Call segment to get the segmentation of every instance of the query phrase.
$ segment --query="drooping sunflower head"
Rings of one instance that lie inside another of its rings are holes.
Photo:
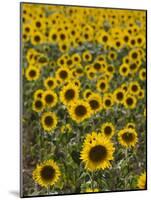
[[[92,93],[88,98],[87,100],[90,106],[93,113],[95,113],[101,110],[102,106],[102,99],[99,94],[95,93]]]
[[[47,160],[42,163],[38,164],[34,170],[32,176],[33,174],[33,180],[37,183],[42,187],[46,187],[46,188],[55,184],[56,184],[59,179],[61,175],[60,169],[59,168],[57,164],[57,163],[52,160]]]
[[[44,91],[42,98],[46,105],[46,106],[50,107],[54,107],[57,103],[58,99],[57,95],[54,91],[50,90],[45,90],[47,91]]]
[[[28,66],[25,72],[26,79],[29,81],[34,81],[38,79],[40,75],[40,69],[37,67],[33,66],[29,66],[29,68]]]
[[[91,113],[91,109],[89,103],[83,100],[78,100],[74,102],[73,102],[69,108],[69,113],[72,119],[78,123],[79,123],[90,117]]]
[[[126,127],[129,128],[135,129],[136,125],[134,124],[136,123],[131,122],[127,123]]]
[[[73,84],[69,83],[70,84],[65,85],[62,89],[60,93],[60,99],[63,104],[68,105],[72,103],[74,101],[78,99],[79,95],[79,91],[78,87]]]
[[[125,128],[121,130],[120,130],[118,134],[118,138],[119,142],[122,146],[127,147],[125,148],[133,147],[135,146],[138,140],[137,131],[136,133],[135,129],[129,128]]]
[[[44,130],[50,132],[51,131],[56,127],[57,123],[57,118],[55,114],[51,112],[46,112],[42,114],[41,121],[42,126]]]
[[[115,131],[115,129],[114,125],[110,122],[107,122],[103,124],[101,128],[101,132],[105,137],[110,138],[114,135]]]
[[[83,144],[83,147],[81,151],[81,159],[84,163],[87,170],[94,171],[102,169],[103,170],[110,167],[111,166],[110,161],[114,159],[113,155],[114,151],[115,150],[111,141],[110,141],[105,137],[100,134],[93,132],[92,134],[88,134]]]
[[[145,189],[146,187],[146,172],[143,172],[139,177],[137,183],[137,187],[140,189]]]

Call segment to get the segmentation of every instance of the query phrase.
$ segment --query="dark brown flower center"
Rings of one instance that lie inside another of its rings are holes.
[[[36,71],[34,70],[30,70],[29,75],[31,76],[29,77],[33,77],[32,78],[36,76]]]
[[[65,94],[65,98],[68,100],[72,100],[73,99],[75,95],[75,91],[72,89],[68,89],[70,90],[67,90]]]
[[[138,89],[137,85],[133,85],[132,87],[132,91],[136,92]]]
[[[39,100],[38,99],[35,103],[35,107],[38,108],[42,108],[43,105],[41,101]]]
[[[106,126],[104,130],[105,135],[110,135],[112,132],[112,130],[110,126]]]
[[[106,106],[110,106],[111,104],[111,103],[110,99],[106,99],[108,100],[105,100],[105,104]]]
[[[126,103],[131,106],[133,104],[133,100],[130,96],[128,99],[127,97]]]
[[[124,96],[122,92],[118,92],[117,95],[116,95],[118,100],[122,100]]]
[[[87,112],[87,110],[85,106],[83,105],[78,105],[75,110],[75,114],[80,117],[83,117]]]
[[[69,74],[65,71],[61,71],[60,73],[60,77],[63,79],[66,79],[68,75]]]
[[[96,100],[90,100],[89,102],[92,109],[95,110],[98,108],[99,108],[99,102]]]
[[[90,150],[89,155],[90,160],[94,162],[100,162],[104,160],[107,156],[107,150],[104,146],[100,145],[98,145],[94,147]]]
[[[51,166],[44,166],[41,170],[40,174],[42,178],[44,181],[48,181],[53,179],[55,175],[55,169]]]
[[[50,94],[47,94],[45,98],[46,102],[48,103],[52,103],[54,101],[54,97]]]
[[[46,116],[44,121],[47,126],[51,126],[53,123],[53,118],[50,116]]]
[[[122,136],[122,139],[126,142],[132,142],[134,139],[134,135],[133,134],[129,132],[125,132]]]

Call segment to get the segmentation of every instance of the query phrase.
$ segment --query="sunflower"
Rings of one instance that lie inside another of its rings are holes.
[[[78,100],[74,102],[73,102],[69,108],[69,113],[72,119],[76,121],[78,123],[79,123],[90,117],[91,113],[91,108],[88,102],[87,102],[83,100]]]
[[[39,89],[35,91],[34,94],[34,99],[40,98],[41,99],[44,91],[41,89]]]
[[[105,137],[100,134],[98,134],[94,132],[90,133],[92,134],[87,134],[86,138],[84,142],[83,147],[81,151],[80,156],[81,160],[84,162],[86,170],[94,171],[102,169],[103,170],[110,167],[111,166],[110,161],[114,159],[113,156],[114,151],[115,149],[113,146],[112,142],[110,141]]]
[[[62,89],[60,93],[60,99],[63,104],[68,105],[72,102],[78,99],[79,95],[79,91],[78,87],[70,83],[66,85],[62,88]]]
[[[136,106],[137,101],[135,97],[130,94],[127,94],[124,99],[124,106],[128,109],[134,109]]]
[[[141,88],[140,87],[139,83],[136,81],[132,82],[131,82],[128,88],[128,91],[133,95],[138,95],[140,91]]]
[[[128,76],[130,71],[129,66],[130,65],[124,63],[120,66],[119,71],[120,75],[124,77]]]
[[[88,188],[84,191],[87,193],[93,193],[101,191],[97,188],[91,189],[92,188]]]
[[[56,79],[53,77],[49,77],[44,80],[44,85],[46,88],[47,89],[52,89],[56,88],[57,84]]]
[[[129,128],[135,129],[135,123],[130,122],[128,123],[127,123],[126,127]]]
[[[71,74],[68,68],[69,67],[62,67],[58,68],[58,70],[56,72],[56,78],[61,82],[67,81],[71,76]]]
[[[30,66],[26,68],[25,75],[27,80],[29,81],[33,81],[38,79],[40,75],[40,69],[38,67],[32,66]]]
[[[82,58],[84,62],[88,62],[92,61],[92,55],[90,51],[87,50],[82,53]]]
[[[115,128],[111,122],[107,122],[103,124],[101,128],[101,134],[102,132],[104,136],[110,139],[114,134],[115,132]]]
[[[38,98],[34,100],[33,103],[32,108],[35,112],[39,112],[43,111],[45,103],[42,99]]]
[[[114,94],[114,99],[116,103],[123,103],[125,91],[123,89],[119,88],[117,88],[114,92],[113,96]]]
[[[137,187],[140,189],[145,189],[147,184],[146,183],[146,172],[143,172],[139,177],[137,183]]]
[[[86,89],[83,93],[83,98],[86,99],[93,93],[92,90],[88,89]]]
[[[139,71],[139,76],[140,80],[144,81],[145,79],[146,81],[146,70],[147,69],[143,68]]]
[[[54,91],[50,90],[45,90],[47,91],[44,91],[42,98],[44,101],[46,105],[46,106],[50,107],[54,107],[57,103],[58,99],[57,95]]]
[[[90,106],[93,113],[95,113],[101,110],[102,106],[102,99],[99,94],[95,93],[92,93],[87,99],[88,102]]]
[[[61,133],[70,133],[72,129],[71,125],[69,124],[65,124],[67,125],[63,125],[61,128]]]
[[[137,96],[139,100],[140,99],[143,99],[145,95],[145,93],[143,89],[140,89],[140,90]]]
[[[97,81],[97,85],[95,86],[97,86],[97,90],[104,93],[105,92],[108,90],[109,86],[107,80],[102,78],[103,79],[101,79]]]
[[[106,93],[103,97],[103,107],[106,109],[108,109],[113,105],[114,101],[113,95],[111,94]]]
[[[129,147],[134,147],[138,140],[137,134],[135,130],[136,129],[130,128],[125,128],[121,130],[118,132],[118,137],[119,143],[123,146],[128,148]]]
[[[51,112],[46,112],[42,114],[41,121],[42,126],[44,130],[49,132],[50,131],[54,129],[56,127],[57,123],[57,118],[55,114]]]
[[[59,168],[56,162],[52,160],[48,160],[44,161],[44,162],[37,165],[32,174],[33,180],[37,183],[42,187],[46,187],[46,188],[51,186],[55,184],[56,184],[59,179],[61,175],[60,169]]]

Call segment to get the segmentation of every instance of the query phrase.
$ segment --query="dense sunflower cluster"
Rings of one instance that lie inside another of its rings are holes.
[[[23,3],[21,12],[22,22],[22,53],[23,111],[24,167],[32,171],[24,181],[24,193],[27,195],[35,195],[59,193],[74,193],[93,192],[117,190],[144,189],[145,187],[146,145],[145,147],[146,130],[146,15],[145,11],[107,9],[51,5],[31,4]],[[139,173],[144,173],[139,177]],[[32,182],[28,185],[29,180]],[[34,186],[38,183],[38,187]]]

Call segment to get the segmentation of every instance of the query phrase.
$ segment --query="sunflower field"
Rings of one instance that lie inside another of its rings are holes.
[[[21,126],[21,174],[22,180],[21,184],[22,196],[35,196],[65,194],[84,193],[146,189],[146,11],[140,10],[132,10],[55,5],[21,3],[21,86],[22,111]]]

